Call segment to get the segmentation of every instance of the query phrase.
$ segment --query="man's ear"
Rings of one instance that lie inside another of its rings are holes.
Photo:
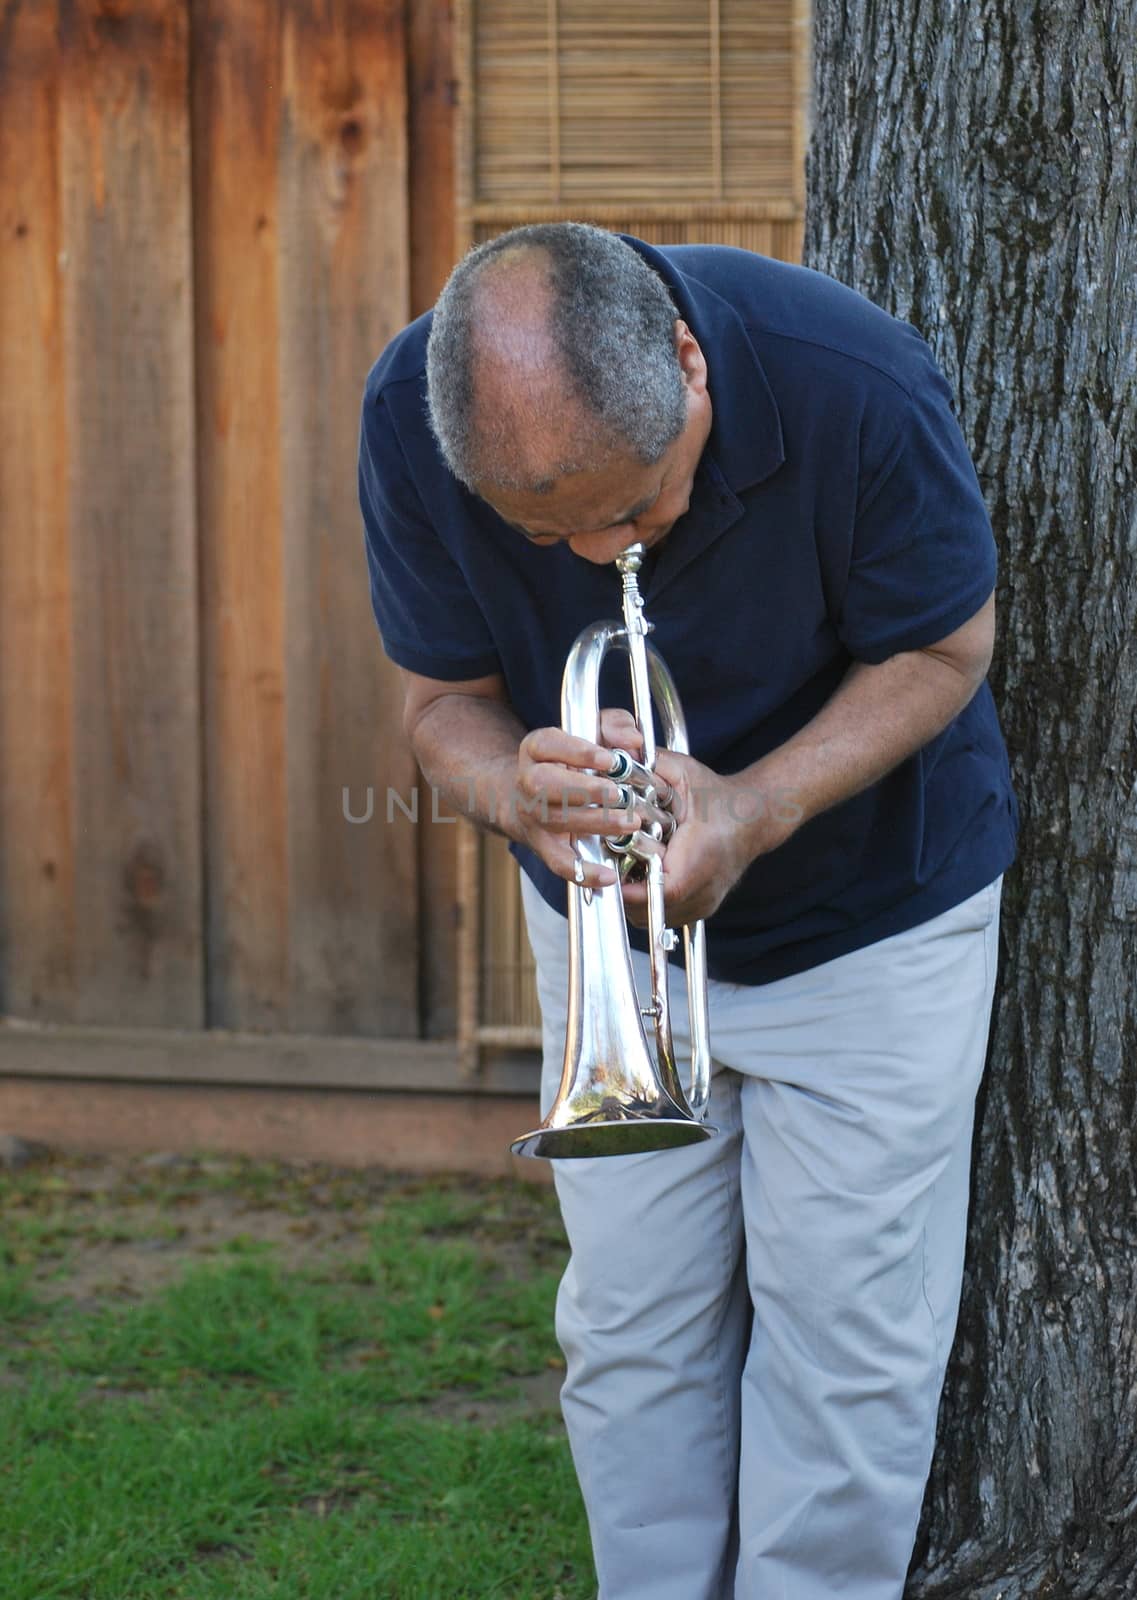
[[[677,319],[675,326],[675,337],[676,353],[680,364],[684,383],[689,387],[700,389],[705,388],[707,375],[706,362],[700,347],[689,327],[682,319]]]

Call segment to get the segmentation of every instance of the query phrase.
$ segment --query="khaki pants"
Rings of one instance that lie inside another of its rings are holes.
[[[603,1600],[901,1600],[933,1448],[939,1396],[956,1323],[962,1274],[974,1099],[984,1063],[996,964],[1000,878],[964,903],[915,929],[764,987],[711,983],[712,1094],[708,1117],[721,1133],[692,1147],[646,1155],[553,1163],[557,1191],[572,1250],[557,1302],[556,1331],[567,1362],[561,1401],[592,1536]],[[555,1097],[562,1065],[567,987],[567,923],[525,881],[524,896],[544,1021],[543,1114]],[[686,1062],[686,1011],[679,972],[672,982],[677,1055]],[[646,995],[646,957],[633,953],[636,981]]]

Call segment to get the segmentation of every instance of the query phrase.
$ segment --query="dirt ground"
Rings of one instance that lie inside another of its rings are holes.
[[[282,1266],[300,1268],[319,1260],[331,1244],[345,1257],[364,1248],[367,1226],[375,1220],[381,1200],[370,1206],[365,1174],[351,1174],[361,1204],[341,1208],[331,1203],[333,1187],[315,1182],[303,1168],[285,1168],[290,1180],[279,1201],[270,1191],[204,1185],[201,1178],[230,1183],[240,1168],[232,1161],[157,1155],[149,1157],[51,1157],[50,1176],[64,1184],[66,1232],[82,1241],[61,1275],[49,1260],[36,1269],[37,1289],[45,1297],[65,1296],[79,1303],[93,1303],[108,1295],[141,1297],[169,1283],[191,1261],[237,1244],[270,1244]],[[298,1181],[307,1189],[304,1214],[296,1215],[295,1196]]]
[[[269,1164],[159,1153],[148,1156],[80,1156],[40,1151],[17,1171],[0,1171],[3,1210],[26,1220],[26,1260],[34,1262],[32,1286],[42,1300],[68,1300],[78,1310],[93,1309],[107,1301],[142,1298],[178,1278],[190,1264],[223,1251],[254,1251],[268,1244],[282,1268],[305,1269],[325,1263],[331,1254],[343,1262],[366,1253],[369,1229],[381,1218],[388,1199],[445,1188],[448,1204],[476,1219],[470,1230],[510,1273],[521,1273],[560,1248],[557,1219],[548,1193],[522,1185],[496,1184],[474,1179],[417,1177],[315,1164]],[[520,1380],[515,1401],[473,1401],[469,1397],[440,1395],[433,1409],[487,1422],[521,1408],[557,1410],[562,1371],[555,1369]]]

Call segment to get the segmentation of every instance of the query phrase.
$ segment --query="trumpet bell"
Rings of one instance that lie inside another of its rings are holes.
[[[557,1159],[623,1155],[675,1148],[703,1141],[718,1131],[694,1113],[671,1057],[653,1058],[644,1030],[631,959],[619,885],[583,890],[570,884],[568,907],[568,997],[562,1079],[556,1100],[541,1125],[510,1144],[513,1154]],[[597,838],[581,838],[579,848],[582,859],[603,862],[603,847]]]
[[[616,1156],[677,1148],[710,1138],[716,1130],[687,1116],[668,1115],[661,1111],[636,1109],[632,1116],[607,1120],[604,1113],[586,1113],[563,1127],[541,1127],[513,1142],[510,1148],[515,1155],[561,1159]]]

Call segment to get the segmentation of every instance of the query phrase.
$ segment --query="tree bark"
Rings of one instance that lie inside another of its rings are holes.
[[[1137,9],[1119,0],[815,0],[816,104],[809,163],[805,259],[920,328],[952,384],[1000,545],[999,643],[993,675],[1023,815],[1020,858],[1005,882],[1002,963],[989,1066],[979,1103],[967,1274],[958,1335],[941,1408],[939,1441],[907,1593],[911,1600],[1024,1600],[1028,1595],[1100,1600],[1137,1595],[1137,1186],[1134,1127],[1137,1086],[1137,539],[1137,247],[1130,227],[1137,199]]]

